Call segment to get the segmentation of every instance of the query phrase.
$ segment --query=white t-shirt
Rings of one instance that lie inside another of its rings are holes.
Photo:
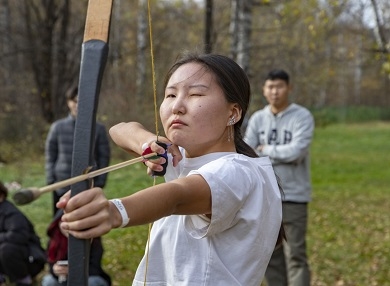
[[[146,285],[161,286],[207,286],[228,286],[233,285],[258,286],[262,280],[267,266],[274,248],[281,224],[282,216],[281,196],[270,160],[266,157],[258,158],[252,158],[235,153],[220,152],[208,154],[197,158],[184,158],[175,169],[169,164],[165,177],[166,181],[195,174],[200,174],[210,186],[212,198],[212,215],[211,219],[203,215],[173,215],[156,221],[153,225],[151,233],[147,271]],[[144,275],[146,258],[144,257],[139,266],[132,285],[139,286],[144,285]]]

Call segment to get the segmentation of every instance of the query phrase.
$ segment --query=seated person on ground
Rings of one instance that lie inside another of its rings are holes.
[[[41,246],[40,239],[36,234],[33,225],[29,220],[17,207],[7,200],[8,192],[7,187],[0,181],[0,286],[7,280],[17,286],[30,286],[35,276],[43,270],[45,264],[44,260],[40,261],[34,260],[30,252],[30,245],[36,245],[36,248],[44,254],[44,251]]]
[[[68,266],[62,262],[68,260],[68,241],[67,234],[62,232],[62,230],[59,225],[63,212],[62,210],[58,210],[53,220],[49,226],[47,232],[49,239],[47,252],[50,271],[48,274],[43,277],[42,286],[54,286],[67,285],[66,283],[68,271]],[[102,244],[101,237],[92,239],[90,253],[88,286],[107,286],[111,285],[111,278],[102,268],[101,263],[104,250]]]

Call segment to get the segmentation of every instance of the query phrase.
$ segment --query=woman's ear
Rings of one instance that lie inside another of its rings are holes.
[[[234,121],[236,122],[240,121],[240,120],[242,116],[242,110],[240,106],[236,103],[232,105],[230,118],[233,118],[234,116]]]

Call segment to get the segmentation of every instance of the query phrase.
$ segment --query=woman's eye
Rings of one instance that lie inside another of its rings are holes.
[[[194,94],[190,94],[190,96],[203,96],[201,94],[195,93]]]
[[[164,97],[167,98],[173,98],[177,96],[173,94],[172,94],[168,94]]]

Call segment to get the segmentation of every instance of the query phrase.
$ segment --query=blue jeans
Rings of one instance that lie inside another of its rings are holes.
[[[65,283],[60,283],[55,277],[50,274],[48,274],[44,276],[42,280],[41,286],[60,286],[67,285],[65,281]],[[106,280],[99,276],[89,276],[88,281],[88,286],[108,286],[108,284]]]

